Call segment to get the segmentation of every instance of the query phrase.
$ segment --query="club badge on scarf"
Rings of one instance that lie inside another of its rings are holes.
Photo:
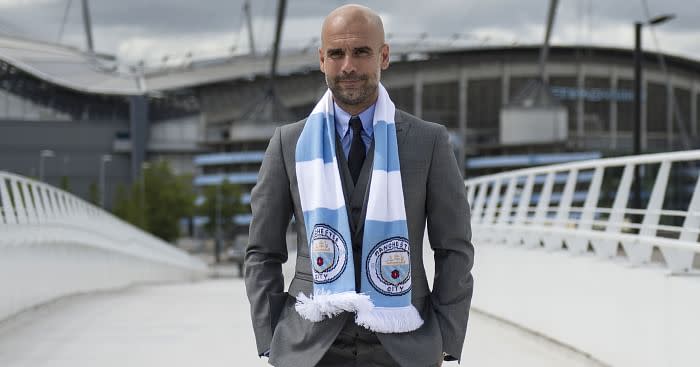
[[[361,270],[354,267],[349,223],[335,151],[335,125],[332,94],[329,89],[317,104],[308,118],[296,146],[295,167],[308,242],[313,278],[313,295],[297,295],[296,311],[303,317],[313,322],[332,317],[344,311],[354,312],[356,323],[376,332],[387,333],[408,332],[419,328],[424,322],[411,303],[411,281],[410,250],[400,170],[396,132],[394,120],[395,107],[381,83],[374,115],[374,151],[362,247]],[[361,271],[361,293],[355,290],[355,274]]]

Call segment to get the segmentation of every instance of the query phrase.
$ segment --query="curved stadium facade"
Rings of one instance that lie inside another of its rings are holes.
[[[138,179],[142,161],[161,158],[171,160],[178,172],[195,172],[197,185],[215,185],[225,178],[251,189],[267,142],[276,126],[305,117],[326,87],[314,51],[282,53],[275,91],[285,117],[271,120],[265,110],[269,63],[266,58],[245,56],[191,63],[180,67],[120,75],[106,61],[67,47],[0,37],[0,169],[36,177],[40,150],[51,149],[57,154],[46,166],[46,181],[57,186],[62,175],[71,179],[73,191],[86,198],[90,182],[96,182],[101,155],[110,154],[108,199],[117,183]],[[468,176],[529,165],[626,154],[632,151],[633,127],[633,55],[630,50],[598,47],[551,47],[547,70],[549,89],[566,111],[564,139],[531,143],[505,143],[500,139],[501,109],[514,101],[533,78],[538,78],[538,46],[516,46],[463,49],[394,47],[391,66],[381,77],[397,107],[423,118],[448,126]],[[648,152],[699,148],[700,61],[666,55],[667,73],[661,70],[657,54],[645,53],[642,108],[642,150]]]

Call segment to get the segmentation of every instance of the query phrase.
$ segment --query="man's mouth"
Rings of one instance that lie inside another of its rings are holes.
[[[352,84],[353,83],[357,83],[362,82],[368,79],[368,78],[360,76],[355,76],[357,77],[351,77],[337,78],[337,82],[342,83],[348,83]]]

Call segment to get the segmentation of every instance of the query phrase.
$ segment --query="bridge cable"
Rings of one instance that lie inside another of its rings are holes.
[[[667,93],[670,93],[670,97],[673,110],[673,116],[672,121],[678,126],[681,143],[684,150],[689,150],[691,148],[687,133],[683,116],[681,114],[680,108],[675,95],[674,89],[671,83],[671,79],[664,56],[661,51],[654,27],[649,27],[657,56],[658,63],[664,75],[666,83]],[[647,23],[651,18],[648,2],[647,0],[641,0],[644,13]],[[692,92],[690,97],[692,100]],[[692,103],[695,101],[689,101]]]
[[[57,37],[56,43],[60,43],[60,42],[62,38],[69,13],[70,8],[72,3],[72,0],[68,0],[66,4],[60,28]]]

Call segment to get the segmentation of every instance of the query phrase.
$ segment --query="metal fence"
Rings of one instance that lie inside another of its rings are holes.
[[[469,201],[472,205],[472,224],[474,241],[496,242],[529,247],[542,247],[552,250],[565,248],[575,254],[591,251],[602,257],[626,256],[632,264],[639,265],[654,262],[664,263],[674,274],[692,271],[695,255],[700,252],[700,181],[698,177],[700,162],[700,150],[601,159],[524,169],[465,180]],[[640,189],[644,208],[630,208],[636,167],[641,173]]]

